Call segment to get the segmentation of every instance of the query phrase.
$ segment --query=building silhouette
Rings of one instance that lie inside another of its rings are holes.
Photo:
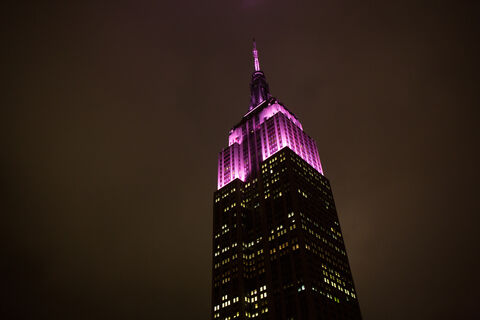
[[[251,96],[249,109],[238,124],[233,127],[229,134],[229,145],[219,153],[217,190],[214,194],[212,305],[212,319],[230,320],[235,319],[361,319],[359,306],[329,181],[324,175],[315,141],[304,132],[301,123],[290,110],[270,94],[264,73],[261,70],[254,40],[253,54],[254,69],[250,86]]]

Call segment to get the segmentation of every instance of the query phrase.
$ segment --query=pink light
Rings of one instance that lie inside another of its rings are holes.
[[[260,71],[260,66],[258,56],[258,52],[256,48],[256,43],[254,38],[253,41],[253,49],[254,65],[255,71]]]
[[[273,103],[268,106],[260,112],[259,117],[260,119],[260,123],[262,123],[267,119],[273,116],[277,113],[280,112],[283,114],[290,120],[298,127],[303,130],[303,128],[299,120],[292,114],[281,105],[278,103]]]
[[[242,133],[242,128],[240,127],[236,127],[238,128],[231,129],[229,135],[229,146],[235,143],[237,143],[241,144],[243,140]]]
[[[267,105],[258,111],[258,122],[253,122],[251,128],[248,121],[243,121],[231,130],[229,136],[229,146],[219,153],[218,166],[218,176],[217,189],[221,188],[237,178],[243,181],[247,179],[250,173],[258,168],[251,167],[254,156],[258,163],[267,159],[285,147],[289,148],[308,163],[315,169],[323,175],[323,172],[317,148],[314,140],[305,133],[299,120],[284,107],[276,102]],[[252,148],[252,138],[255,142],[260,135],[260,154],[256,155],[256,150]],[[269,134],[269,127],[272,134]]]
[[[218,163],[218,171],[217,188],[219,189],[226,185],[237,178],[245,182],[246,176],[243,160],[241,153],[241,144],[235,143],[222,150],[219,154]]]
[[[265,160],[285,147],[288,147],[319,172],[323,174],[320,160],[314,140],[311,138],[290,119],[282,112],[278,112],[268,119],[266,121],[261,127],[261,136],[267,136],[266,141],[262,140],[262,161]],[[275,126],[275,136],[272,140],[268,138],[268,127],[273,125]],[[292,138],[286,139],[290,132]],[[289,121],[291,129],[288,131],[288,125]],[[285,143],[278,143],[284,139]],[[275,150],[275,143],[277,147]]]

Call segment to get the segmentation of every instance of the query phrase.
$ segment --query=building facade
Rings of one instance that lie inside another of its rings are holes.
[[[362,319],[329,181],[324,175],[315,141],[305,133],[299,120],[286,107],[270,94],[264,73],[260,69],[257,50],[254,42],[254,70],[250,86],[251,96],[249,110],[230,132],[228,146],[219,153],[217,189],[214,194],[213,233],[212,319],[230,320],[235,319]]]

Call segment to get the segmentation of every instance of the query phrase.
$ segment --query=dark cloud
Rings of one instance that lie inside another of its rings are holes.
[[[268,0],[227,2],[120,2],[110,5],[93,2],[6,6],[4,11],[2,72],[5,81],[1,122],[2,179],[6,196],[4,218],[1,225],[3,294],[2,318],[89,319],[178,319],[209,318],[210,306],[212,197],[216,181],[216,155],[227,144],[227,132],[248,109],[248,85],[252,66],[250,38],[256,37],[262,65],[273,93],[300,118],[307,133],[317,141],[327,178],[331,179],[364,319],[445,319],[478,317],[478,214],[477,191],[478,172],[477,87],[478,83],[476,17],[478,6],[403,1],[374,3],[335,1],[296,2]]]

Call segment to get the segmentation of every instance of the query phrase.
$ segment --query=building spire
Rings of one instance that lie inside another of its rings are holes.
[[[253,51],[254,65],[255,71],[260,71],[260,66],[258,56],[258,52],[256,48],[256,45],[255,38],[253,38]]]
[[[264,73],[260,70],[260,66],[258,56],[258,52],[256,48],[256,43],[254,38],[253,41],[253,52],[254,64],[255,70],[252,75],[252,79],[250,84],[251,96],[251,100],[249,110],[251,110],[255,108],[263,102],[267,100],[270,96],[268,84],[266,81]]]

